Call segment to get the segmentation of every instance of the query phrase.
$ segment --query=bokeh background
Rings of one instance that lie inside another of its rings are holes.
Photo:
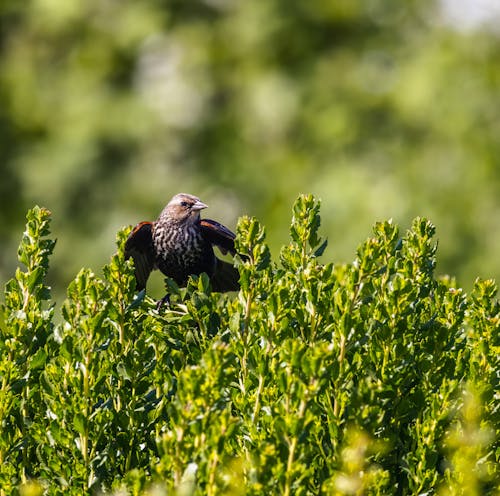
[[[193,192],[211,207],[205,214],[234,228],[239,214],[255,215],[265,224],[273,253],[287,240],[291,206],[299,193],[313,193],[322,199],[323,232],[330,239],[325,259],[341,263],[354,260],[356,248],[370,233],[374,221],[392,218],[406,230],[414,216],[426,216],[436,223],[439,243],[437,272],[457,275],[458,283],[469,290],[475,277],[500,277],[500,3],[496,0],[197,0],[2,0],[0,8],[0,283],[11,277],[16,265],[16,248],[22,233],[26,210],[36,203],[53,211],[53,235],[58,238],[50,278],[58,295],[83,265],[98,272],[115,250],[115,233],[120,227],[155,217],[174,192]]]

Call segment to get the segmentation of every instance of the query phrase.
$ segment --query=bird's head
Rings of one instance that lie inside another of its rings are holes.
[[[184,193],[179,193],[173,197],[162,212],[161,217],[167,216],[170,219],[176,222],[183,223],[183,222],[194,223],[198,222],[200,218],[200,211],[208,206],[199,200],[200,199],[192,195]]]

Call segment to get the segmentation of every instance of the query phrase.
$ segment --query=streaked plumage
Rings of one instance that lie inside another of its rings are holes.
[[[208,207],[196,197],[181,192],[173,197],[154,222],[141,222],[134,227],[125,243],[125,257],[134,259],[137,290],[145,288],[150,272],[158,268],[163,274],[173,279],[179,286],[185,286],[190,275],[198,275],[204,272],[210,277],[213,290],[221,292],[239,290],[239,273],[233,265],[217,258],[212,247],[217,246],[224,254],[228,252],[235,255],[234,242],[235,235],[223,225],[213,220],[200,218],[200,211]]]

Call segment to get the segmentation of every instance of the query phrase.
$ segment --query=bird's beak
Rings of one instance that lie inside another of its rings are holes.
[[[198,211],[209,207],[198,199],[192,206],[191,209],[195,211]]]

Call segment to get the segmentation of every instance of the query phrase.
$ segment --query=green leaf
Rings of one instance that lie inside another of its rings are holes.
[[[29,366],[30,370],[34,370],[38,369],[43,368],[45,364],[48,357],[48,355],[46,351],[42,348],[40,348],[31,358],[29,364]]]
[[[86,432],[87,419],[85,417],[82,413],[76,413],[73,418],[73,425],[76,431],[80,434],[84,435]]]

